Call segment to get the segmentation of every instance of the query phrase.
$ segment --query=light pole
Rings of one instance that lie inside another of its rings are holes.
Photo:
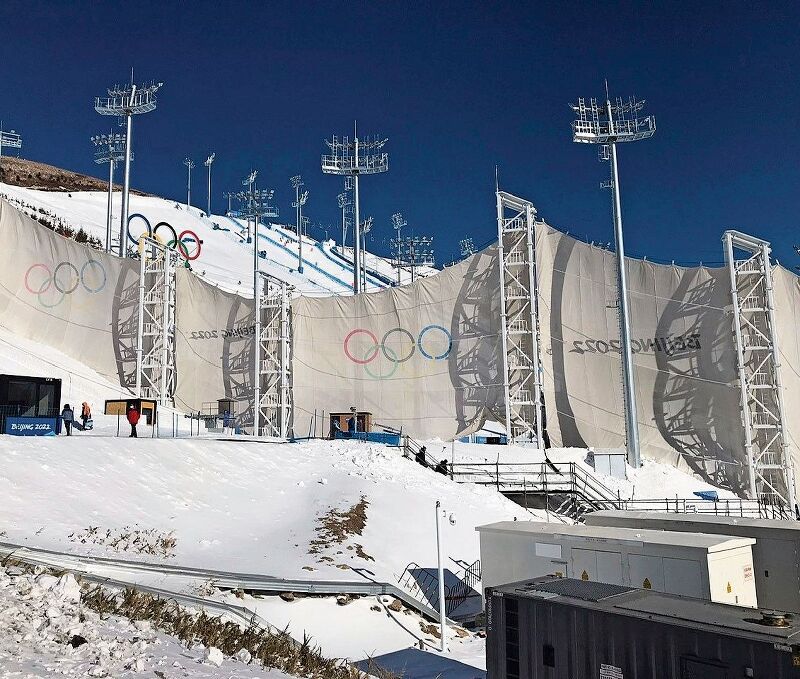
[[[348,212],[352,212],[352,202],[347,191],[346,191],[337,195],[338,206],[342,211],[342,239],[341,243],[343,255],[346,241],[347,229],[347,224],[348,220],[347,216]]]
[[[210,219],[211,213],[211,171],[212,165],[215,159],[215,153],[211,153],[211,155],[204,161],[204,165],[208,168],[208,179],[207,202],[207,210],[206,214]]]
[[[401,285],[401,258],[402,228],[407,225],[407,221],[403,217],[400,212],[393,214],[391,218],[393,227],[396,232],[396,238],[392,239],[392,245],[396,247],[397,257],[397,282],[398,286]]]
[[[600,144],[599,155],[601,161],[610,161],[611,169],[610,187],[613,195],[613,211],[617,261],[618,294],[620,309],[619,317],[624,389],[627,460],[631,466],[638,468],[641,463],[633,362],[630,335],[630,316],[622,223],[620,191],[617,162],[617,143],[638,141],[653,136],[656,130],[654,115],[639,119],[635,116],[643,107],[646,102],[633,99],[625,102],[619,97],[612,106],[606,84],[606,97],[604,105],[593,98],[588,103],[581,97],[576,104],[571,106],[579,117],[572,124],[574,142]]]
[[[187,176],[188,174],[187,183],[187,210],[191,205],[191,174],[192,170],[195,166],[194,161],[187,157],[183,163],[187,168]]]
[[[440,523],[442,511],[441,501],[437,500],[435,505],[436,523],[437,557],[438,580],[439,600],[439,615],[441,643],[440,649],[442,653],[447,653],[446,620],[446,608],[444,582],[444,572],[442,552],[442,539]]]
[[[162,87],[164,83],[151,83],[150,85],[138,86],[131,81],[130,85],[113,87],[108,89],[108,97],[96,97],[95,102],[95,111],[102,115],[111,115],[125,118],[126,126],[124,177],[122,199],[120,234],[120,257],[126,256],[128,228],[132,126],[132,115],[144,114],[155,110],[157,103],[155,93]]]
[[[381,150],[388,140],[376,137],[359,140],[358,135],[355,127],[353,141],[346,137],[333,136],[331,140],[326,142],[332,153],[322,156],[321,163],[323,173],[342,175],[352,177],[354,194],[354,251],[353,262],[354,266],[353,289],[354,294],[359,294],[361,287],[361,255],[359,183],[359,175],[382,173],[388,171],[388,153]]]
[[[302,255],[303,245],[303,238],[302,227],[303,221],[302,212],[302,208],[307,201],[309,194],[307,190],[300,194],[300,187],[304,185],[300,175],[296,175],[291,178],[291,182],[296,194],[296,199],[291,206],[296,208],[296,228],[298,239],[298,273],[303,273],[303,259]]]
[[[111,252],[113,209],[112,203],[113,195],[114,172],[118,162],[125,158],[125,139],[122,134],[112,132],[108,134],[95,135],[90,139],[98,149],[95,153],[95,164],[109,163],[109,182],[107,208],[107,222],[105,246],[105,252]],[[130,159],[133,160],[133,154]]]

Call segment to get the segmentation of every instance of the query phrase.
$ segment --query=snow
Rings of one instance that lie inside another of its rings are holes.
[[[121,617],[104,617],[80,603],[80,586],[71,573],[57,578],[48,574],[24,573],[12,566],[0,568],[0,679],[15,678],[22,679],[56,676],[126,677],[150,677],[159,676],[172,678],[187,677],[198,679],[243,679],[259,677],[265,679],[288,679],[289,675],[273,670],[268,671],[240,660],[226,659],[218,649],[201,647],[187,648],[176,639],[152,630],[147,622],[134,623]]]
[[[180,233],[185,230],[193,231],[203,242],[200,257],[191,264],[194,272],[219,288],[252,297],[253,249],[240,236],[247,231],[246,221],[219,215],[206,216],[202,210],[160,198],[131,194],[130,199],[130,214],[143,214],[154,228],[161,220],[169,223]],[[298,273],[299,243],[294,228],[276,224],[259,228],[259,251],[265,251],[267,257],[260,260],[261,270],[289,283],[300,293],[315,296],[352,293],[353,270],[347,260],[349,249],[342,258],[334,249],[342,250],[331,240],[320,242],[308,236],[303,239],[303,274]],[[107,193],[102,191],[76,192],[61,192],[43,191],[0,183],[0,196],[5,196],[16,206],[28,211],[42,209],[63,219],[76,230],[81,228],[105,242],[106,229]],[[368,272],[377,272],[378,276],[369,273],[365,292],[371,292],[386,288],[396,280],[397,272],[390,260],[370,254],[367,259]],[[112,232],[116,240],[119,232],[120,194],[116,191],[114,203],[115,220]],[[134,219],[130,221],[130,234],[136,238],[146,230],[141,219]],[[437,270],[421,266],[417,275],[431,275]],[[404,283],[410,281],[410,273],[404,270],[401,277]]]

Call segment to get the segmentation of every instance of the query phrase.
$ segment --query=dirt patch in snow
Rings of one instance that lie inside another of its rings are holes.
[[[311,541],[308,553],[313,555],[320,554],[327,549],[341,545],[352,537],[361,535],[366,525],[369,502],[365,496],[361,496],[359,502],[344,510],[332,508],[317,518],[317,524],[315,528],[316,538]],[[355,543],[347,546],[348,550],[354,551],[360,559],[375,561],[372,557],[364,551],[362,545]],[[331,557],[321,556],[319,562],[332,561]]]
[[[84,530],[70,534],[68,538],[73,542],[83,544],[92,544],[106,546],[114,551],[167,558],[173,557],[177,541],[176,537],[171,533],[164,533],[155,529],[144,529],[127,526],[117,529],[104,529],[94,526],[90,526]]]

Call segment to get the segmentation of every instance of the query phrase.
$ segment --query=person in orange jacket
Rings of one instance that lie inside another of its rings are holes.
[[[140,418],[140,414],[135,405],[131,404],[128,409],[127,415],[127,419],[131,427],[131,433],[128,437],[137,437],[137,433],[136,426]]]
[[[85,432],[87,423],[91,418],[91,409],[88,402],[83,402],[81,409],[80,417],[83,427],[83,429]]]

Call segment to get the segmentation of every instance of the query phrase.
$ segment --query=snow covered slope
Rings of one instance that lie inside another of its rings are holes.
[[[152,196],[130,195],[130,214],[143,214],[153,227],[163,221],[173,226],[177,232],[192,231],[202,242],[202,250],[197,260],[192,262],[193,270],[210,282],[226,290],[252,296],[253,245],[246,242],[247,222],[221,215],[206,216],[202,210]],[[287,282],[302,294],[318,296],[352,293],[353,271],[350,249],[343,250],[332,241],[319,242],[308,236],[303,237],[303,273],[299,272],[299,241],[294,229],[276,224],[259,228],[259,250],[264,256],[261,260],[261,270]],[[33,216],[48,214],[60,218],[76,230],[80,228],[104,241],[106,230],[107,193],[95,191],[67,192],[44,191],[0,183],[0,195]],[[371,254],[368,258],[366,292],[374,291],[391,286],[396,281],[397,271],[390,261]],[[115,196],[113,239],[117,241],[119,229],[120,198],[118,192]],[[146,228],[144,222],[137,218],[130,221],[130,234],[136,239]],[[158,235],[171,240],[170,231],[160,228]],[[401,273],[403,282],[410,281],[410,273],[404,269]],[[436,272],[427,268],[418,272],[424,275]]]

